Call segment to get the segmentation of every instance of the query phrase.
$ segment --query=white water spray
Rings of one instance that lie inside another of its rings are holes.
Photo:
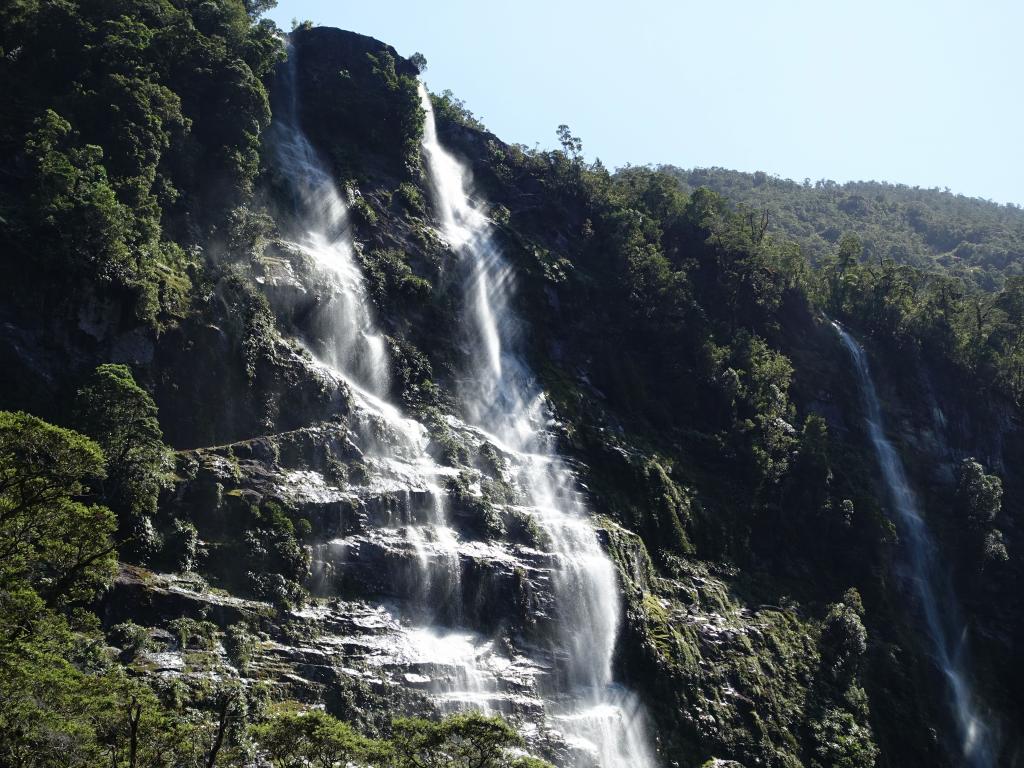
[[[376,483],[369,492],[394,497],[399,508],[397,518],[386,523],[392,538],[404,538],[415,555],[411,562],[418,570],[410,579],[410,603],[429,620],[435,618],[429,612],[459,614],[461,607],[461,569],[458,537],[447,524],[445,483],[454,470],[439,466],[426,452],[429,436],[423,424],[404,416],[387,398],[390,366],[383,333],[378,329],[353,242],[346,201],[302,129],[298,106],[296,51],[289,45],[287,62],[280,87],[287,109],[275,112],[274,137],[277,164],[294,194],[298,236],[286,245],[307,258],[319,272],[318,286],[327,286],[309,320],[304,343],[328,375],[343,380],[352,394],[353,406],[350,422]],[[324,555],[343,565],[351,549],[343,539],[319,548]],[[410,504],[411,488],[431,497],[424,514],[414,516]],[[461,661],[460,675],[471,688],[475,683],[474,654]],[[433,637],[442,643],[445,635],[429,627],[413,631],[411,637]]]
[[[330,293],[321,297],[310,324],[311,345],[318,358],[356,384],[380,397],[387,390],[389,365],[384,338],[375,325],[369,297],[354,253],[347,204],[300,126],[294,48],[288,46],[289,59],[285,69],[287,110],[276,115],[273,127],[278,164],[285,173],[295,198],[297,216],[306,230],[298,238],[288,244],[308,257],[322,274]]]
[[[519,322],[509,303],[512,294],[513,272],[496,245],[489,220],[467,194],[467,170],[439,144],[430,97],[420,85],[421,102],[426,114],[423,148],[443,235],[464,262],[468,337],[466,344],[470,365],[459,395],[468,417],[513,456],[513,478],[527,500],[528,509],[549,538],[557,564],[552,575],[556,608],[554,637],[549,640],[562,676],[556,698],[549,702],[549,712],[583,762],[597,760],[601,768],[645,768],[656,765],[646,738],[643,713],[636,697],[612,682],[612,662],[622,609],[613,563],[602,549],[573,476],[558,458],[545,427],[549,417],[544,396],[518,352]]]
[[[912,585],[924,616],[926,628],[936,662],[946,678],[954,717],[958,728],[964,763],[972,768],[990,768],[995,765],[990,733],[978,710],[962,660],[964,630],[957,618],[953,599],[937,556],[936,548],[922,516],[917,498],[910,486],[900,456],[885,434],[881,408],[864,349],[837,323],[832,323],[855,365],[865,410],[865,421],[896,515],[896,521],[908,554]]]

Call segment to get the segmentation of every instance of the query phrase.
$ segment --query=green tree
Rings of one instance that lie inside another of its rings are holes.
[[[187,763],[192,720],[168,714],[145,683],[132,680],[110,666],[100,650],[104,644],[96,617],[80,609],[69,610],[69,603],[88,601],[111,582],[116,566],[114,513],[102,506],[86,504],[91,480],[104,477],[104,456],[99,446],[87,437],[23,413],[0,412],[0,764],[38,768],[90,768],[94,766],[173,768]],[[140,649],[139,628],[124,624],[118,630]]]
[[[382,765],[390,751],[386,744],[363,736],[350,726],[319,710],[299,711],[284,706],[265,723],[254,727],[251,732],[274,768],[340,768],[351,763]]]
[[[873,741],[870,728],[859,722],[853,714],[838,708],[829,708],[822,717],[812,722],[811,729],[815,745],[815,750],[811,763],[816,768],[874,768],[878,755],[878,750]]]
[[[788,466],[790,454],[797,441],[795,430],[790,423],[794,413],[788,394],[793,371],[792,364],[784,354],[772,348],[762,338],[742,333],[735,343],[734,363],[739,370],[740,385],[737,399],[739,420],[737,434],[748,436],[749,450],[759,479],[774,482],[782,477]]]
[[[254,21],[268,11],[271,10],[277,6],[277,0],[244,0],[244,4],[247,12]]]
[[[33,229],[42,242],[38,252],[51,261],[53,269],[67,270],[78,276],[91,275],[102,281],[128,282],[134,277],[136,268],[129,245],[131,214],[119,201],[102,163],[103,149],[95,145],[79,146],[69,122],[49,108],[36,122],[25,143],[25,153],[34,165],[35,174],[32,195]]]
[[[427,70],[427,61],[425,56],[419,52],[415,52],[409,57],[409,61],[417,70],[421,74]]]
[[[170,450],[164,445],[157,415],[157,408],[150,395],[137,384],[127,366],[116,364],[104,364],[99,366],[78,393],[75,403],[75,425],[99,443],[108,458],[105,478],[101,477],[102,498],[118,514],[123,530],[140,539],[138,545],[152,546],[151,518],[155,515],[159,493],[166,484],[172,458]]]
[[[399,719],[394,722],[393,744],[396,768],[514,768],[518,766],[543,766],[544,762],[535,760],[526,763],[510,753],[510,748],[523,745],[522,738],[509,724],[499,717],[488,717],[475,712],[452,716],[440,721],[417,719]]]
[[[556,133],[566,155],[574,162],[578,161],[582,153],[582,142],[580,138],[573,135],[569,126],[565,124],[562,124],[557,127]]]
[[[843,601],[832,605],[825,619],[820,640],[820,648],[823,668],[831,678],[843,685],[853,680],[859,671],[860,662],[867,648],[867,633],[862,620],[863,607],[858,593],[854,590],[849,590]]]
[[[247,673],[253,655],[259,644],[258,640],[243,623],[236,623],[228,627],[225,633],[223,644],[228,657],[231,662],[242,675]]]
[[[964,524],[975,542],[974,549],[979,553],[981,562],[990,561],[1005,561],[1008,557],[1002,534],[994,525],[996,519],[1002,507],[1003,486],[1001,480],[998,476],[986,473],[983,465],[974,458],[967,458],[961,463],[956,496],[956,501]]]
[[[957,498],[969,527],[978,531],[986,530],[993,522],[1001,509],[1003,492],[1002,483],[998,476],[985,473],[984,466],[974,458],[967,458],[961,463],[957,491]]]
[[[863,252],[863,247],[861,241],[855,234],[846,233],[839,242],[834,255],[829,255],[823,260],[822,273],[827,286],[827,306],[831,312],[842,312],[849,292],[849,285],[855,273]]]
[[[116,526],[115,517],[106,507],[80,501],[89,491],[87,483],[104,475],[102,452],[97,444],[80,434],[54,426],[28,414],[0,412],[0,588],[13,589],[20,583],[28,584],[51,604],[90,598],[111,579],[116,562],[112,539]]]

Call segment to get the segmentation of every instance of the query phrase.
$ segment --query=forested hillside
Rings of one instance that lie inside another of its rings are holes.
[[[988,289],[999,286],[1007,275],[1024,275],[1024,211],[1019,206],[998,204],[945,191],[877,182],[792,181],[760,172],[752,174],[717,168],[685,170],[666,165],[661,169],[680,180],[686,190],[707,187],[728,198],[734,206],[744,206],[759,217],[768,212],[767,228],[795,240],[815,263],[832,252],[842,235],[854,232],[863,242],[865,260],[877,262],[887,259],[924,269],[946,272]]]
[[[581,141],[563,126],[556,152],[508,145],[480,125],[454,95],[421,91],[422,61],[358,33],[300,24],[286,35],[260,16],[269,2],[233,0],[15,0],[0,7],[0,417],[0,764],[16,766],[412,766],[622,768],[626,766],[941,767],[1022,765],[1024,579],[1024,424],[1024,278],[1019,275],[1024,216],[1018,209],[885,185],[809,186],[724,171],[604,167],[584,161]],[[920,508],[929,568],[920,569],[877,447],[883,432]],[[942,617],[924,611],[914,581],[937,571]],[[980,727],[968,743],[949,680],[964,686]],[[831,321],[864,345],[859,370]],[[956,649],[936,652],[935,635],[956,637]],[[882,415],[873,421],[866,375]]]

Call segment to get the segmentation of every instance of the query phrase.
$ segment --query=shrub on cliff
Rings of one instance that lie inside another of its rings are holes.
[[[78,392],[75,404],[75,424],[84,432],[96,440],[107,455],[106,473],[96,482],[102,498],[119,516],[123,536],[135,538],[135,547],[144,551],[155,544],[150,533],[160,491],[165,486],[172,463],[171,451],[163,444],[156,406],[151,396],[137,384],[126,365],[104,364],[99,366]]]
[[[32,308],[32,300],[53,296],[70,309],[93,293],[123,303],[138,319],[157,327],[177,320],[187,308],[196,264],[189,264],[178,244],[190,244],[225,222],[232,206],[248,198],[258,169],[260,132],[270,121],[269,101],[261,80],[283,53],[272,23],[256,20],[265,3],[134,0],[112,3],[69,0],[60,3],[14,2],[0,7],[0,78],[6,98],[0,125],[0,144],[9,149],[0,161],[5,182],[0,188],[0,209],[4,210],[6,244],[0,257],[11,272],[18,270],[17,289],[5,297],[14,305]]]
[[[961,463],[956,496],[956,507],[961,517],[960,524],[965,529],[972,543],[973,557],[979,563],[1006,561],[1009,556],[1003,540],[1002,532],[995,526],[995,521],[1002,508],[1003,487],[1001,479],[993,474],[987,474],[983,465],[974,458],[967,458]]]

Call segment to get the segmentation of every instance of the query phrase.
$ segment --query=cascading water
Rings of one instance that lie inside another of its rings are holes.
[[[294,194],[298,217],[305,227],[302,237],[288,244],[312,260],[325,277],[332,290],[317,308],[310,324],[311,346],[319,359],[345,376],[347,380],[379,397],[387,390],[389,365],[383,336],[375,327],[369,299],[353,250],[347,205],[300,127],[295,51],[289,46],[284,78],[284,94],[286,109],[275,114],[274,131],[276,155]]]
[[[466,353],[470,362],[459,395],[468,420],[484,431],[489,439],[513,458],[515,482],[525,498],[525,507],[548,536],[556,563],[552,577],[556,613],[551,648],[562,676],[548,701],[549,714],[584,761],[596,759],[603,768],[644,768],[655,764],[645,736],[642,709],[634,696],[612,682],[612,664],[621,611],[615,568],[601,546],[573,477],[557,456],[545,426],[549,418],[544,396],[517,351],[518,321],[509,304],[513,274],[496,245],[488,218],[468,198],[464,167],[439,144],[429,95],[421,84],[421,102],[426,114],[423,148],[443,235],[463,261],[468,333]]]
[[[368,468],[374,479],[365,495],[394,499],[396,507],[387,510],[380,537],[390,542],[397,534],[416,552],[411,562],[417,569],[405,580],[417,620],[433,621],[441,613],[458,615],[460,608],[461,571],[457,536],[447,523],[445,483],[456,471],[439,465],[427,454],[428,432],[422,424],[404,416],[387,399],[389,363],[384,336],[376,326],[373,310],[356,256],[346,203],[301,127],[297,83],[296,51],[289,43],[287,62],[274,91],[286,108],[275,110],[273,136],[277,165],[292,190],[295,203],[294,218],[299,235],[284,247],[307,258],[314,266],[322,292],[305,324],[303,343],[330,376],[343,380],[353,395],[352,421]],[[411,648],[397,650],[417,662],[432,656],[438,644],[449,642],[458,653],[466,650],[465,634],[446,634],[430,626],[412,629],[405,638]],[[479,652],[470,648],[463,657],[450,652],[437,663],[451,666],[470,694],[474,693],[478,674],[474,666]],[[341,539],[319,546],[319,556],[332,564],[344,565],[357,547]],[[411,493],[429,498],[414,510]]]
[[[855,366],[865,411],[865,421],[896,515],[896,521],[908,554],[910,579],[922,612],[935,660],[947,680],[953,714],[958,728],[964,764],[973,768],[989,768],[995,765],[991,735],[977,710],[977,703],[971,689],[962,658],[964,630],[957,616],[952,595],[937,556],[936,548],[922,516],[916,496],[911,488],[899,455],[885,434],[880,404],[864,350],[838,323],[832,323]]]

